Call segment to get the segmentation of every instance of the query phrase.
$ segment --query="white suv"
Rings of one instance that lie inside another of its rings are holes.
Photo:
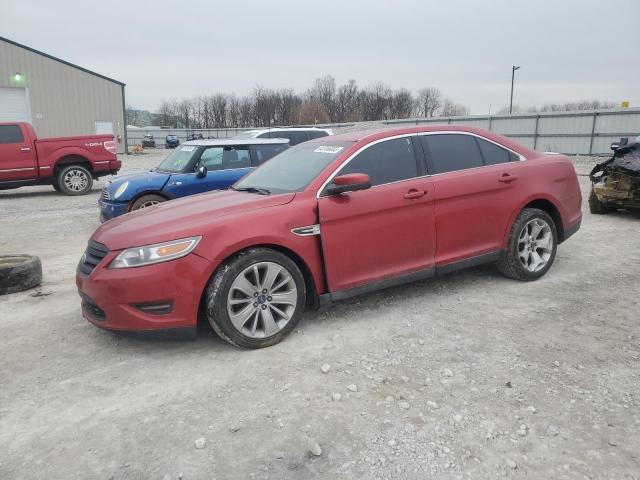
[[[305,141],[326,136],[333,135],[332,130],[312,127],[307,128],[269,128],[252,130],[246,131],[233,137],[236,139],[263,138],[281,138],[288,139],[290,146],[296,145]]]

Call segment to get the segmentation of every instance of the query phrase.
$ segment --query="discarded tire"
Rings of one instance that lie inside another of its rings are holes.
[[[8,256],[0,256],[0,295],[23,291],[34,287],[40,284],[42,280],[42,269],[39,257],[28,255],[10,255]]]

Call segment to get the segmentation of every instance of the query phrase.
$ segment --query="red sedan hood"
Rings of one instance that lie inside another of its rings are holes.
[[[106,222],[94,232],[92,239],[105,245],[111,250],[118,250],[131,247],[146,245],[204,234],[207,226],[228,215],[285,204],[294,199],[295,193],[266,196],[244,192],[226,190],[192,196],[172,201],[120,216]]]

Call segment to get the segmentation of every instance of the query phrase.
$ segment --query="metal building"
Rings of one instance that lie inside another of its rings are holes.
[[[72,135],[87,135],[99,133],[111,133],[115,136],[119,154],[126,151],[125,91],[123,83],[5,38],[0,37],[0,122],[15,121],[26,121],[32,123],[38,136],[42,138],[46,137]]]

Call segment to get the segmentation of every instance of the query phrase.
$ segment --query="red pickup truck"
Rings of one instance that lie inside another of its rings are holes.
[[[83,195],[91,191],[94,178],[117,173],[122,164],[116,157],[116,146],[112,135],[101,135],[79,136],[37,139],[34,128],[28,123],[14,122],[16,123],[0,123],[0,190],[18,188],[23,186],[49,184],[56,190],[67,195]]]

